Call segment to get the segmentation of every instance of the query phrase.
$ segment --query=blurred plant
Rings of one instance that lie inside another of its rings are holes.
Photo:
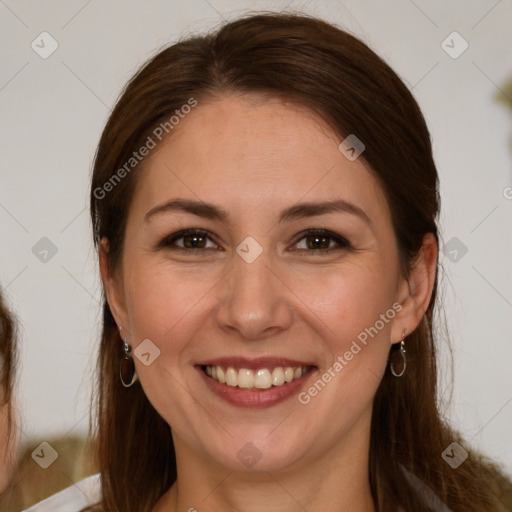
[[[41,468],[34,460],[31,455],[32,451],[37,447],[41,440],[33,440],[21,449],[22,454],[8,489],[0,497],[0,512],[10,512],[22,510],[44,499],[90,475],[95,474],[98,470],[94,461],[93,444],[89,439],[77,436],[68,436],[62,439],[48,439],[49,444],[58,452],[58,457],[53,464],[46,469]]]
[[[512,111],[512,78],[509,78],[505,83],[494,96],[494,99],[498,102],[505,105],[507,107]],[[512,136],[511,134],[510,143],[510,147],[512,151]]]
[[[500,91],[495,94],[495,99],[499,102],[504,104],[512,110],[512,78],[510,78],[504,85],[500,90]]]

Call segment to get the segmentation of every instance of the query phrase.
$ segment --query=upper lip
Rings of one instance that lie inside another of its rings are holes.
[[[239,357],[222,357],[210,359],[197,364],[200,366],[216,366],[251,369],[283,367],[306,367],[315,366],[313,363],[309,362],[300,361],[283,357],[268,357],[250,358],[237,356]]]

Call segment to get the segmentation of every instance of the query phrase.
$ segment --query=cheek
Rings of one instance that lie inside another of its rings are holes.
[[[192,370],[190,365],[189,344],[195,333],[203,324],[205,303],[209,302],[207,296],[212,282],[205,277],[199,279],[189,275],[186,270],[172,270],[169,265],[155,264],[146,261],[130,266],[129,281],[125,287],[132,345],[135,350],[142,341],[148,339],[158,347],[157,357],[147,366],[140,360],[134,357],[137,373],[146,394],[153,405],[165,419],[187,418],[193,406],[187,399],[187,377]]]
[[[352,341],[358,339],[364,341],[366,332],[367,339],[388,341],[388,334],[395,312],[392,307],[394,299],[395,282],[396,276],[388,268],[385,272],[381,263],[372,258],[364,262],[347,264],[334,269],[325,269],[300,280],[296,285],[297,295],[303,299],[306,315],[308,310],[312,321],[316,317],[315,323],[323,340],[328,343],[333,356],[343,353],[350,348]]]
[[[349,428],[370,405],[386,368],[390,344],[390,329],[397,312],[394,308],[394,274],[388,269],[385,273],[379,263],[369,265],[348,265],[342,269],[328,272],[324,278],[317,276],[317,285],[309,288],[303,284],[299,293],[309,297],[308,323],[315,331],[314,343],[322,344],[323,351],[329,355],[317,376],[299,396],[299,401],[310,414],[310,426],[312,430],[322,429],[326,436],[336,438]]]
[[[165,265],[143,262],[131,266],[130,277],[126,292],[128,314],[131,324],[131,331],[135,344],[146,338],[153,340],[158,344],[169,338],[173,338],[179,343],[179,337],[173,336],[173,332],[179,332],[187,322],[187,318],[196,308],[200,308],[201,300],[205,298],[211,286],[209,279],[197,279],[187,273],[187,269],[174,270]],[[175,350],[180,348],[173,343]]]

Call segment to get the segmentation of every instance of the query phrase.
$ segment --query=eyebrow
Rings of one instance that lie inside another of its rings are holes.
[[[356,216],[360,218],[371,227],[372,224],[366,212],[359,207],[351,203],[344,200],[339,199],[329,201],[300,203],[290,207],[282,211],[279,218],[279,223],[287,221],[337,212],[347,213]],[[184,199],[174,199],[155,207],[146,213],[144,220],[147,221],[156,215],[171,212],[183,212],[193,214],[207,219],[225,222],[228,220],[229,216],[226,210],[215,205],[199,201]]]

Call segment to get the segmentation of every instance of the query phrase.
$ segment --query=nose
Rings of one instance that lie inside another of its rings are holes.
[[[220,303],[217,309],[217,321],[220,328],[231,333],[235,332],[241,337],[247,340],[259,340],[276,335],[290,327],[293,320],[293,311],[291,303],[292,294],[290,290],[279,277],[279,270],[272,263],[265,250],[253,263],[248,263],[236,254],[233,258],[233,267],[226,277]]]

